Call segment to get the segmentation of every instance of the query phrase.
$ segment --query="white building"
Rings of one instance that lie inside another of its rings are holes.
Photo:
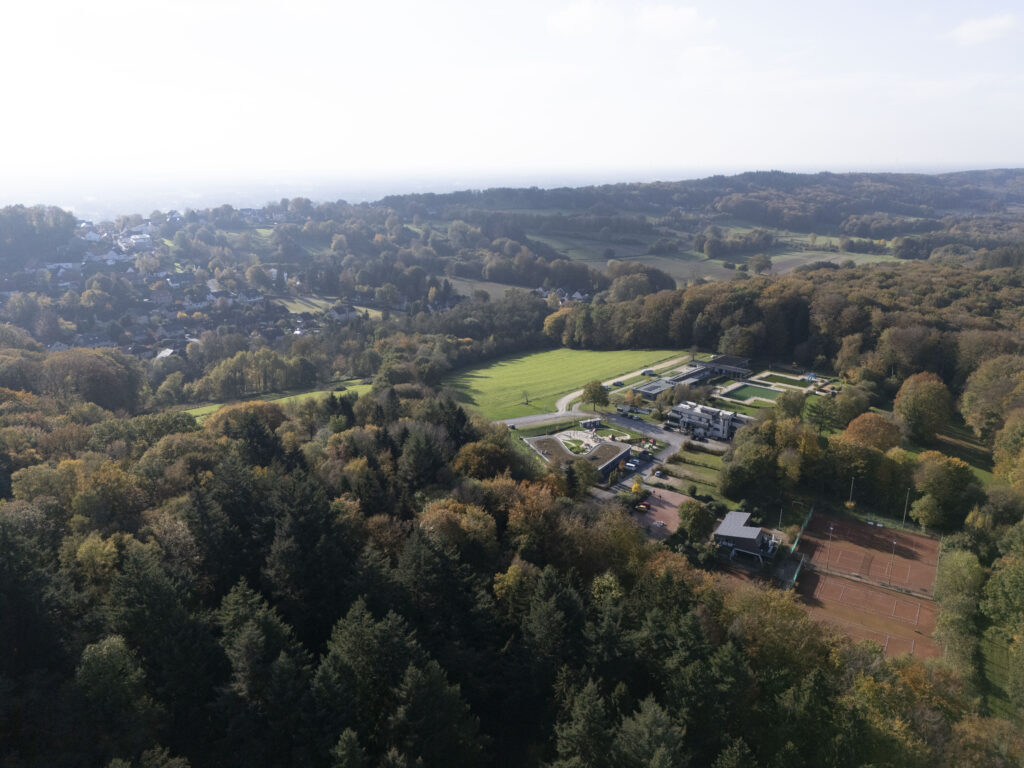
[[[731,439],[736,430],[750,421],[749,417],[729,411],[719,409],[689,401],[685,401],[673,407],[667,417],[667,421],[681,430],[689,430],[695,435],[726,440]]]

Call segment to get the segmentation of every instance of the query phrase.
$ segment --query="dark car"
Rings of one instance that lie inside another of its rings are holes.
[[[619,387],[624,386],[623,382],[621,381],[614,381],[613,384],[613,386]]]

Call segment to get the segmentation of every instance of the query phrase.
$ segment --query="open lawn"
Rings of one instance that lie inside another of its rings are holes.
[[[685,354],[674,350],[641,350],[601,351],[560,349],[508,358],[445,378],[444,385],[455,391],[463,404],[476,410],[489,419],[511,418],[554,411],[559,397],[582,387],[591,380],[607,380],[619,374],[652,365]],[[528,394],[529,404],[525,404],[524,391]]]
[[[501,299],[505,294],[505,292],[512,289],[526,291],[531,290],[527,288],[487,281],[456,277],[447,278],[455,290],[460,294],[464,296],[471,297],[475,291],[481,290],[487,293],[491,299]]]
[[[269,393],[240,400],[235,402],[246,402],[255,400],[276,402],[282,405],[315,397],[321,397],[331,393],[341,394],[352,393],[359,395],[370,390],[371,384],[361,384],[353,382],[337,385],[338,388],[312,390],[294,393]],[[200,421],[229,403],[219,402],[191,408],[185,411]],[[343,391],[339,391],[340,387],[344,387]]]
[[[805,388],[810,384],[806,381],[773,373],[771,374],[760,376],[760,380],[766,381],[772,383],[796,387]]]
[[[725,393],[725,397],[746,401],[756,398],[768,399],[773,401],[782,393],[778,391],[766,388],[749,385],[744,385]]]
[[[656,238],[640,235],[623,237],[621,242],[563,234],[540,233],[531,231],[526,233],[530,239],[547,245],[559,252],[564,258],[597,262],[591,265],[597,269],[602,269],[608,259],[604,251],[609,248],[615,252],[615,259],[629,259],[647,255],[648,245]]]
[[[708,403],[713,407],[753,417],[758,419],[762,414],[762,408],[757,405],[751,404],[744,404],[736,401],[728,400],[712,397]]]
[[[290,296],[284,297],[275,297],[272,301],[285,307],[291,313],[296,314],[305,313],[316,314],[328,310],[336,300],[318,296],[312,295],[310,296],[294,297]]]
[[[991,450],[976,438],[969,428],[961,424],[951,423],[937,435],[935,443],[927,446],[912,444],[906,450],[915,456],[926,450],[936,450],[948,456],[959,458],[968,464],[981,484],[987,488],[995,479],[992,471],[993,463]]]
[[[368,313],[371,319],[381,319],[382,315],[381,310],[362,306],[353,305],[353,308],[361,313],[365,312]]]

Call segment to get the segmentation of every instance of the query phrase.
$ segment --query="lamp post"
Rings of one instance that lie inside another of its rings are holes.
[[[851,479],[850,494],[848,502],[850,504],[852,504],[853,500],[853,493],[855,477],[852,476]]]
[[[826,571],[830,566],[830,556],[831,544],[834,527],[830,525],[829,528],[829,537],[827,553],[826,566]]]
[[[908,487],[905,501],[905,505],[901,527],[905,528],[905,524],[907,513],[908,508],[909,500],[910,487]]]
[[[894,553],[896,544],[896,540],[892,540],[892,550],[890,562],[889,567],[888,582],[891,587],[891,576],[894,558]]]

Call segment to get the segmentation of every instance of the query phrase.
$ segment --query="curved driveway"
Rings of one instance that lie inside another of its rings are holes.
[[[556,401],[556,411],[552,412],[500,420],[507,425],[516,427],[536,425],[565,418],[566,413],[583,413],[579,403],[572,404],[582,397],[583,389],[578,389],[563,396]],[[644,370],[652,369],[658,371],[672,368],[692,360],[692,356],[686,356],[673,359],[659,364],[616,376],[601,383],[606,386],[612,386],[614,381],[641,376]]]

